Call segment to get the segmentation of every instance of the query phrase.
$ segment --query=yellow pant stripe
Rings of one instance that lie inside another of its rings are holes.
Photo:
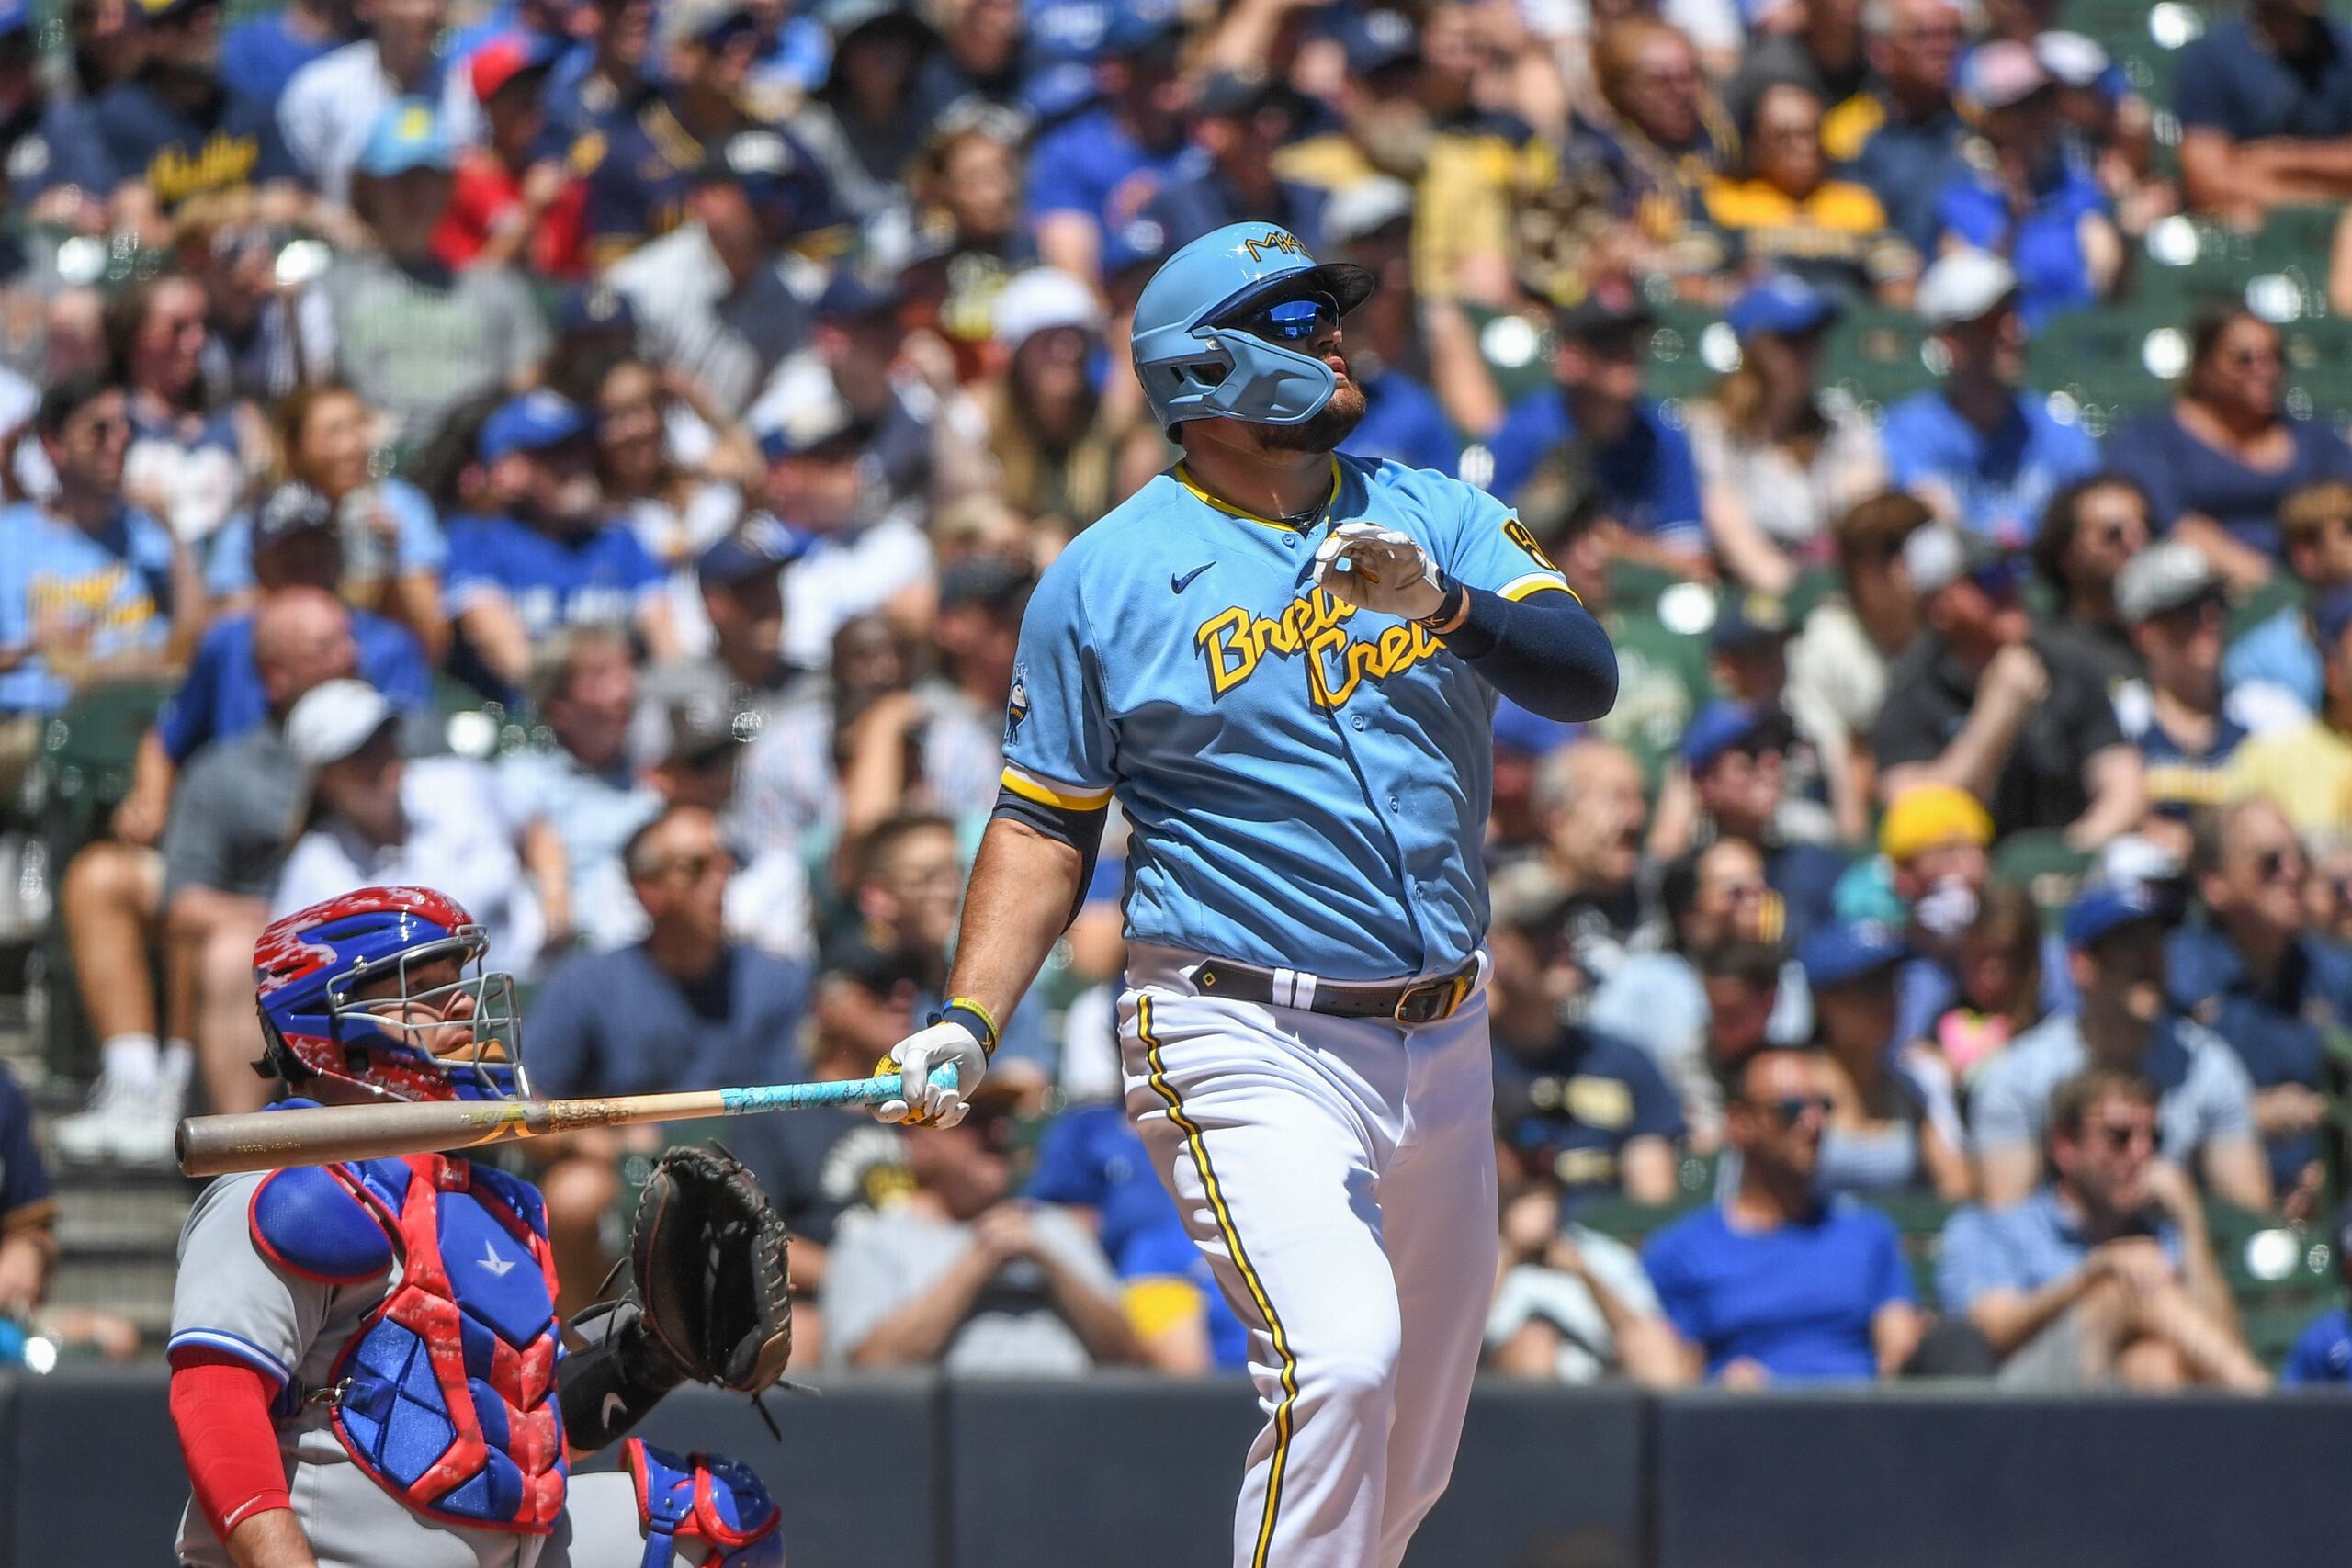
[[[1184,1111],[1179,1096],[1167,1078],[1151,1025],[1151,998],[1148,993],[1138,996],[1138,1036],[1145,1046],[1152,1087],[1167,1104],[1170,1120],[1185,1135],[1225,1243],[1268,1329],[1281,1364],[1280,1382],[1284,1394],[1274,1409],[1275,1445],[1271,1461],[1263,1515],[1252,1560],[1252,1568],[1265,1568],[1279,1512],[1286,1460],[1292,1435],[1293,1410],[1298,1393],[1295,1358],[1259,1275],[1250,1260],[1208,1158],[1202,1130]]]

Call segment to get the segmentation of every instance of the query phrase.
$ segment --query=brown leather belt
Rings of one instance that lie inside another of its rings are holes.
[[[1318,1014],[1356,1019],[1378,1019],[1409,1026],[1443,1021],[1457,1012],[1475,989],[1479,965],[1475,958],[1447,976],[1419,981],[1362,983],[1325,981],[1289,971],[1273,971],[1228,960],[1212,959],[1199,964],[1192,972],[1193,982],[1203,995],[1247,1002],[1301,1008]]]

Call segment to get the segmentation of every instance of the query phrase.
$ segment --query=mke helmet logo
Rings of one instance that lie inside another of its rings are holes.
[[[1253,262],[1262,262],[1269,252],[1305,258],[1306,249],[1293,234],[1281,230],[1272,230],[1266,233],[1245,240],[1243,245]]]

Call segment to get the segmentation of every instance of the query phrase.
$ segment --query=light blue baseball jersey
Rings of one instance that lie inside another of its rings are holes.
[[[1007,722],[1005,788],[1021,797],[1069,810],[1101,807],[1115,795],[1132,828],[1125,910],[1128,938],[1343,981],[1443,973],[1472,956],[1487,931],[1487,900],[1480,853],[1490,795],[1492,693],[1466,663],[1417,625],[1346,604],[1310,586],[1312,555],[1331,525],[1362,519],[1410,535],[1450,578],[1515,599],[1567,586],[1529,532],[1487,492],[1427,470],[1340,456],[1326,511],[1305,529],[1253,516],[1207,496],[1178,465],[1078,536],[1044,575],[1025,612]]]
[[[51,622],[87,631],[86,657],[97,660],[162,648],[169,636],[174,550],[171,534],[145,512],[122,507],[94,535],[28,503],[0,509],[0,649],[16,649],[30,644],[37,629]],[[62,710],[73,697],[72,687],[36,654],[0,676],[0,713],[52,713]]]

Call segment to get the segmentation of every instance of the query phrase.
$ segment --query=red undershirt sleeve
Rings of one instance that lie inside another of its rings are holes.
[[[198,1507],[223,1543],[236,1525],[254,1514],[290,1506],[286,1476],[269,1409],[273,1391],[269,1381],[253,1366],[223,1351],[186,1347],[174,1356],[170,1389],[170,1406]]]

